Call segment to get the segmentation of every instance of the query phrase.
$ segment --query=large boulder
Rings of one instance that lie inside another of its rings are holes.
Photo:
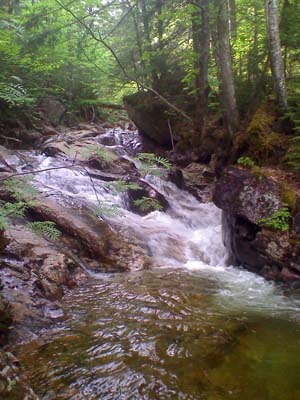
[[[278,211],[284,207],[285,199],[284,187],[279,181],[263,174],[258,175],[250,169],[231,167],[226,170],[216,185],[213,198],[215,204],[224,211],[223,216],[223,233],[224,243],[230,253],[232,262],[241,265],[270,279],[288,282],[300,282],[300,236],[296,226],[300,218],[299,200],[295,194],[297,207],[290,206],[291,214],[289,221],[289,229],[283,230],[265,226],[263,220],[270,218]]]
[[[173,135],[177,136],[175,125],[173,119],[175,118],[168,115],[168,107],[152,94],[149,92],[139,92],[132,95],[127,96],[123,99],[125,107],[129,117],[135,124],[141,133],[160,146],[171,148],[172,143],[170,130],[168,121],[169,120],[173,129]]]
[[[41,98],[40,99],[37,105],[37,109],[40,113],[41,116],[44,121],[54,126],[56,126],[60,124],[64,115],[66,111],[65,107],[59,99],[54,96],[50,95],[48,95]]]

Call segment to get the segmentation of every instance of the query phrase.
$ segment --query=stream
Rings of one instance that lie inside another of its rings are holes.
[[[17,354],[29,377],[35,391],[43,400],[152,400],[156,399],[205,400],[300,400],[299,362],[300,358],[300,297],[297,292],[281,288],[245,270],[227,265],[227,254],[222,242],[221,211],[212,204],[202,204],[190,194],[177,188],[174,184],[160,177],[148,175],[144,179],[163,194],[170,206],[166,212],[155,211],[145,216],[140,216],[128,210],[127,194],[116,194],[97,180],[95,186],[100,200],[107,204],[117,205],[122,212],[106,217],[113,226],[140,242],[147,248],[155,266],[149,270],[110,274],[91,273],[90,279],[83,285],[69,292],[63,299],[63,307],[68,318],[50,330],[42,331],[36,339],[18,347]],[[46,171],[36,176],[35,181],[41,190],[54,196],[61,202],[91,209],[98,207],[94,190],[85,171],[63,170]],[[110,129],[105,135],[110,148],[128,159],[139,149],[138,133],[123,132],[119,129]],[[64,160],[31,153],[32,166],[41,169],[62,165]]]

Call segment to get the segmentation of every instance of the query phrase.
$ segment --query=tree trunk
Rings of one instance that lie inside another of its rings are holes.
[[[155,67],[153,64],[153,51],[151,43],[150,26],[149,20],[149,16],[147,11],[146,2],[145,0],[142,0],[141,3],[142,18],[143,22],[144,32],[146,45],[145,48],[146,50],[149,54],[149,63],[152,80],[152,85],[155,90],[159,90],[159,78]]]
[[[208,0],[198,0],[199,12],[193,13],[192,18],[193,48],[196,56],[195,69],[198,71],[195,84],[196,88],[196,119],[195,117],[196,124],[193,137],[193,145],[196,146],[200,145],[202,135],[203,135],[207,113],[209,88],[208,79],[209,55],[210,36]]]
[[[217,14],[216,19],[216,29],[214,37],[216,50],[215,49],[216,63],[219,70],[219,75],[221,82],[221,100],[223,108],[225,112],[228,131],[231,138],[233,137],[237,130],[239,125],[239,119],[236,98],[234,80],[232,65],[232,60],[229,31],[228,3],[221,0],[215,0],[215,10]]]
[[[287,107],[287,97],[286,86],[283,61],[281,52],[281,48],[279,32],[279,28],[278,9],[276,0],[265,0],[265,6],[267,26],[269,51],[272,73],[274,84],[275,91],[278,103],[281,108],[284,109]]]

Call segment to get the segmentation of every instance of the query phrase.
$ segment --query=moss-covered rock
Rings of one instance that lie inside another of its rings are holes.
[[[269,161],[278,161],[284,156],[287,146],[287,139],[286,134],[275,131],[276,119],[277,118],[272,103],[265,103],[258,108],[245,131],[237,135],[235,145],[237,156],[248,155],[261,164],[265,164]]]
[[[244,168],[231,167],[226,170],[216,186],[214,197],[215,204],[224,211],[223,223],[224,241],[234,263],[239,264],[270,279],[288,282],[300,281],[300,203],[297,195],[287,186],[269,176],[262,176],[259,180],[250,169]],[[269,221],[284,210],[288,210],[284,214],[284,220],[279,218],[268,224],[262,222]],[[284,208],[286,203],[290,208]]]

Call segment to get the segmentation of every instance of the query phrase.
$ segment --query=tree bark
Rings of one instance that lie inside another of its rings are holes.
[[[287,97],[286,86],[283,61],[281,51],[281,47],[279,31],[279,24],[278,11],[277,0],[265,0],[265,7],[267,26],[268,40],[270,59],[275,92],[279,106],[280,108],[285,109],[287,106]]]
[[[195,68],[198,72],[197,73],[195,85],[196,89],[196,119],[195,117],[196,124],[193,137],[193,145],[198,146],[200,143],[204,131],[207,113],[209,88],[208,78],[209,56],[210,37],[209,18],[209,4],[208,0],[198,0],[199,12],[193,13],[192,18],[193,48],[196,55]]]
[[[225,114],[229,136],[232,138],[238,129],[239,125],[239,118],[236,99],[234,79],[232,65],[232,58],[230,42],[229,27],[229,20],[228,3],[221,0],[214,0],[216,14],[216,29],[214,37],[215,41],[215,51],[216,63],[219,70],[219,75],[221,82],[221,101]]]

